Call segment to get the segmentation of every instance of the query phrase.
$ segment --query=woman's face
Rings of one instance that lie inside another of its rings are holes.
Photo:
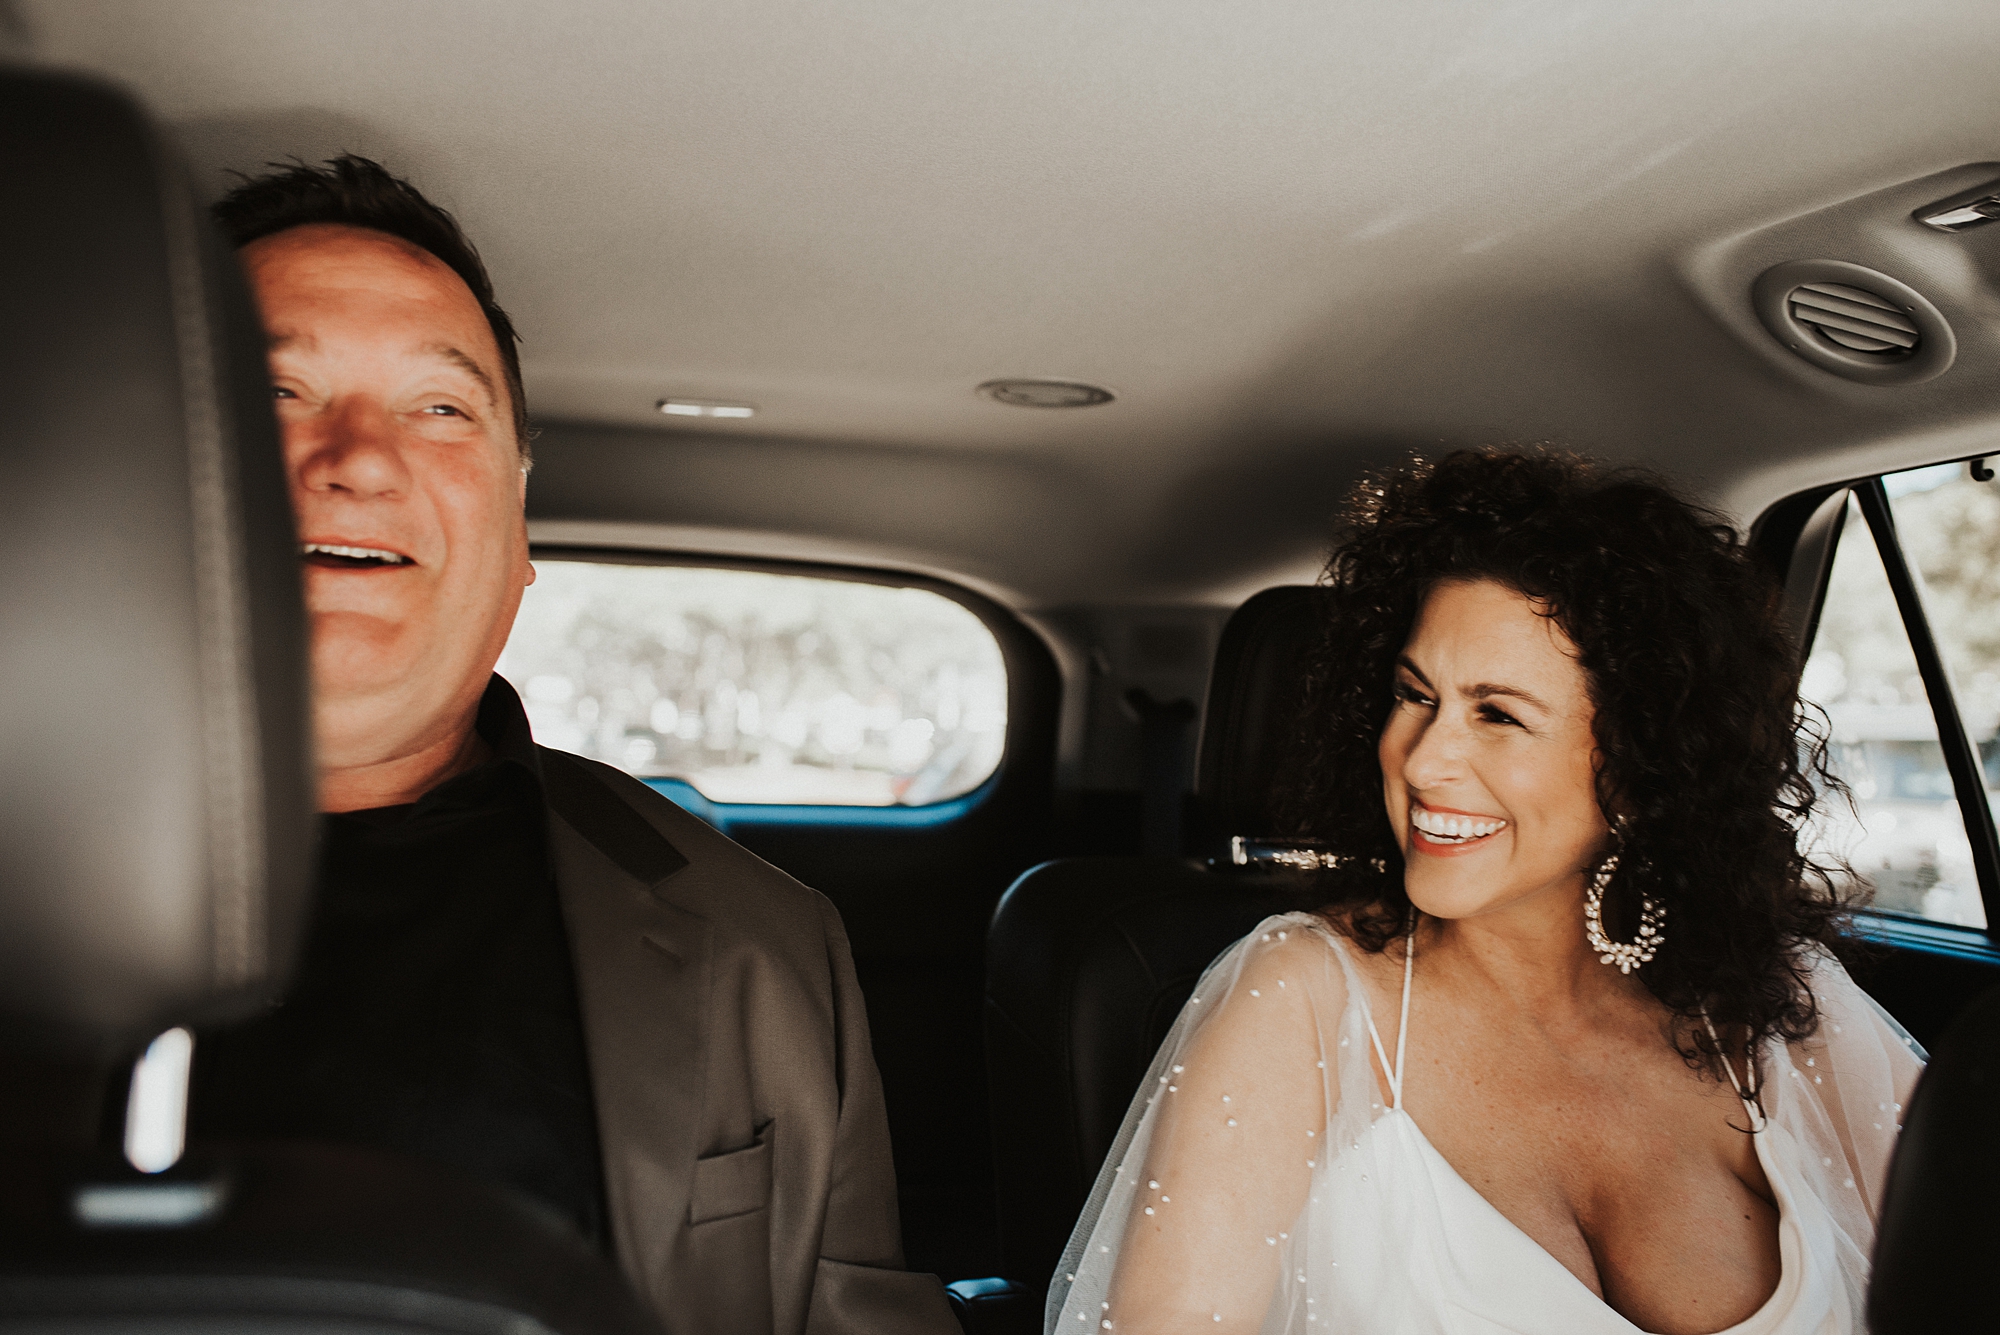
[[[1489,914],[1538,897],[1580,895],[1583,875],[1602,857],[1609,833],[1595,791],[1596,750],[1587,680],[1573,645],[1554,619],[1540,615],[1526,596],[1498,582],[1484,579],[1440,582],[1426,600],[1394,673],[1396,704],[1378,743],[1387,813],[1405,857],[1407,894],[1421,912],[1455,920]]]

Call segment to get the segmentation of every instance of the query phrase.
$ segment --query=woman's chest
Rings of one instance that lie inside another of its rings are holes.
[[[1779,1277],[1779,1216],[1740,1102],[1678,1061],[1541,1059],[1530,1044],[1503,1048],[1440,1044],[1420,1052],[1413,1041],[1403,1106],[1429,1145],[1456,1176],[1516,1229],[1641,1329],[1666,1332],[1721,1330],[1753,1313],[1771,1293]]]

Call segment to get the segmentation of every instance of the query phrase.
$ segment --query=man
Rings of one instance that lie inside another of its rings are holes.
[[[269,332],[272,382],[296,507],[310,616],[325,846],[321,889],[295,987],[269,1017],[200,1042],[191,1110],[196,1134],[314,1136],[425,1156],[519,1190],[606,1250],[674,1332],[956,1332],[938,1280],[902,1271],[887,1123],[846,937],[833,906],[617,770],[533,745],[519,698],[493,671],[532,571],[525,534],[526,422],[514,335],[478,257],[450,217],[373,162],[351,156],[246,181],[215,209],[243,261]]]

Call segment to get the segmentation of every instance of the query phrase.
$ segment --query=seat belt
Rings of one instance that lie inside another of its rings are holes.
[[[1182,852],[1182,826],[1197,708],[1188,698],[1159,702],[1141,687],[1128,690],[1123,699],[1137,717],[1141,727],[1142,755],[1140,841],[1142,854],[1152,856],[1179,856]]]

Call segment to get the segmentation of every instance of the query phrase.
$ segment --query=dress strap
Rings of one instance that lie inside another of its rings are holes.
[[[1370,1011],[1367,1018],[1370,1036],[1390,1087],[1393,1109],[1401,1109],[1403,1079],[1414,951],[1414,923],[1406,939],[1405,964],[1395,1061],[1392,1066]]]
[[[1701,1013],[1705,1028],[1715,1046],[1717,1056],[1733,1089],[1746,1111],[1754,1132],[1763,1130],[1764,1116],[1760,1104],[1756,1098],[1758,1090],[1754,1085],[1747,1090],[1744,1083],[1740,1081],[1735,1070],[1705,1009]],[[1747,1075],[1755,1082],[1755,1062],[1753,1053],[1747,1062]]]

